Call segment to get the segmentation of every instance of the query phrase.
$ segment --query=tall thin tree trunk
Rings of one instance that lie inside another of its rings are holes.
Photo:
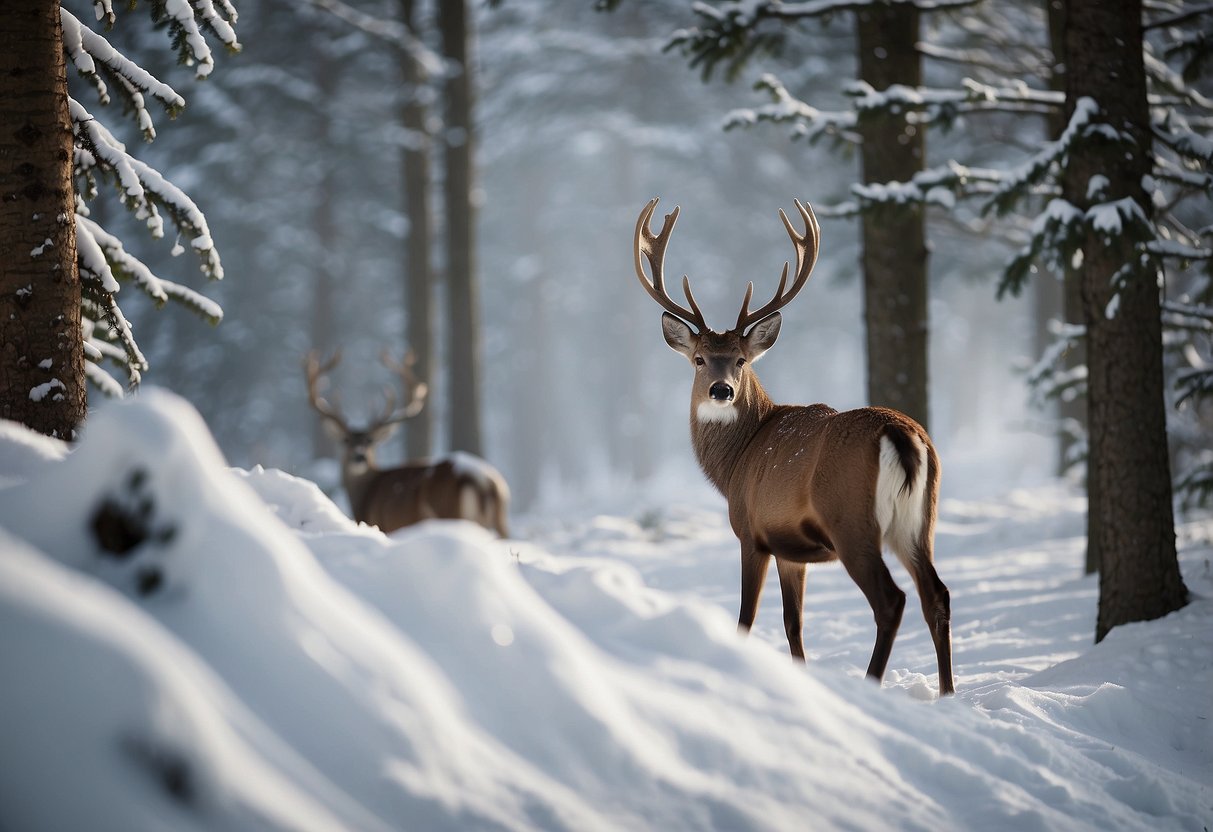
[[[516,317],[519,335],[512,344],[517,371],[526,370],[527,385],[516,385],[512,392],[515,424],[511,433],[512,462],[510,476],[512,497],[517,508],[525,509],[534,505],[540,496],[546,472],[553,468],[561,443],[559,438],[567,429],[562,420],[553,418],[556,374],[551,346],[557,340],[553,331],[553,282],[546,252],[543,204],[552,194],[542,154],[535,164],[522,163],[528,171],[519,194],[518,237],[534,264],[534,273],[519,286]]]
[[[430,139],[426,124],[427,111],[422,94],[425,74],[415,59],[402,49],[400,53],[405,98],[401,113],[402,125],[407,135],[403,155],[403,178],[406,217],[408,222],[405,268],[407,319],[406,341],[416,358],[415,373],[430,386],[434,383],[436,362],[434,352],[432,324],[434,302],[430,250],[431,227],[429,199],[430,183],[429,149]],[[435,408],[426,407],[406,424],[406,455],[410,458],[424,458],[432,453]],[[419,37],[415,0],[400,0],[401,21],[414,35]]]
[[[455,73],[447,81],[445,203],[448,299],[449,309],[448,342],[450,447],[454,449],[482,454],[480,377],[481,337],[475,251],[475,211],[472,197],[474,134],[472,120],[473,88],[466,0],[443,0],[439,5],[438,21],[445,55],[455,66]]]
[[[0,417],[19,421],[44,434],[70,439],[87,414],[87,400],[74,217],[73,139],[68,109],[67,78],[58,0],[46,3],[9,3],[0,17],[0,223],[0,387]]]
[[[928,254],[925,237],[925,215],[922,206],[890,206],[865,214],[862,221],[862,263],[864,282],[869,402],[893,408],[928,426]],[[919,13],[910,3],[876,4],[856,12],[860,78],[881,91],[894,84],[921,85],[921,61],[915,46],[919,36]],[[863,183],[907,182],[925,165],[925,132],[901,117],[874,115],[861,119]]]
[[[330,271],[327,254],[335,240],[333,208],[332,178],[327,172],[322,177],[316,200],[313,207],[313,230],[317,238],[320,256],[315,262],[311,318],[311,348],[325,355],[335,347],[334,306],[336,295],[334,291],[334,278]],[[333,441],[325,431],[322,420],[314,418],[312,432],[312,452],[315,459],[332,457],[333,453]]]
[[[311,312],[311,348],[325,355],[337,347],[337,329],[334,325],[337,297],[332,253],[337,243],[336,217],[334,211],[336,196],[336,177],[332,165],[323,163],[313,200],[311,216],[312,229],[316,240],[316,256],[312,261],[314,283]],[[338,73],[335,60],[327,50],[318,50],[317,85],[323,101],[333,100],[337,86]],[[314,459],[331,458],[335,452],[334,441],[324,429],[323,419],[312,419],[312,450]],[[316,134],[332,142],[331,114],[319,110],[316,114]]]
[[[1120,623],[1158,618],[1186,604],[1187,594],[1177,564],[1165,414],[1158,263],[1142,263],[1130,234],[1107,236],[1088,225],[1080,281],[1087,337],[1089,454],[1089,538],[1100,554],[1100,595],[1096,641]],[[1133,199],[1140,210],[1149,214],[1152,205],[1141,183],[1150,171],[1151,136],[1142,51],[1141,0],[1069,0],[1066,24],[1067,112],[1072,114],[1080,98],[1091,97],[1101,109],[1096,119],[1128,139],[1123,141],[1090,138],[1072,152],[1063,179],[1063,197],[1085,211],[1093,204]],[[1106,178],[1106,193],[1089,196],[1090,183],[1096,175]]]

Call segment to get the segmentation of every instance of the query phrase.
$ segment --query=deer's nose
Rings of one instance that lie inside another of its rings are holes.
[[[731,401],[734,396],[734,390],[730,385],[724,382],[719,381],[712,384],[709,390],[709,395],[713,400],[725,402]]]

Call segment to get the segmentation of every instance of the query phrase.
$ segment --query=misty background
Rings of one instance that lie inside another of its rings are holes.
[[[762,72],[775,71],[791,90],[842,109],[841,80],[855,77],[853,33],[845,21],[800,26],[780,55],[766,57],[734,80],[701,78],[676,51],[661,51],[673,31],[692,22],[689,3],[626,3],[607,14],[587,3],[513,0],[473,6],[478,265],[483,342],[484,455],[508,478],[519,510],[572,495],[593,496],[659,476],[686,477],[694,466],[687,429],[691,371],[661,338],[659,309],[638,286],[631,261],[636,216],[650,197],[661,196],[656,222],[677,204],[683,209],[665,261],[671,282],[687,273],[711,326],[731,327],[749,279],[759,303],[770,296],[793,249],[777,214],[796,198],[821,206],[845,201],[859,163],[847,150],[795,140],[780,127],[722,130],[728,112],[762,102],[752,83]],[[377,360],[382,349],[402,354],[406,345],[405,250],[410,229],[403,210],[402,149],[420,138],[400,127],[404,86],[397,47],[309,5],[263,0],[240,6],[241,55],[223,56],[211,78],[198,83],[138,14],[109,34],[115,45],[186,96],[186,111],[137,153],[189,194],[206,214],[225,267],[224,282],[202,287],[190,258],[171,259],[172,238],[153,243],[120,206],[97,200],[94,211],[158,274],[200,288],[224,307],[226,318],[216,329],[180,309],[155,310],[133,291],[123,292],[123,306],[152,365],[144,380],[188,397],[203,415],[232,465],[279,467],[336,488],[340,471],[306,398],[301,361],[310,349],[344,351],[332,387],[353,422],[376,411],[393,377]],[[996,282],[1012,250],[1007,242],[940,214],[931,214],[931,432],[943,458],[945,494],[1007,489],[1053,475],[1056,465],[1048,413],[1030,407],[1023,375],[1040,349],[1043,325],[1032,294],[995,300]],[[810,284],[786,310],[780,342],[758,369],[769,394],[780,403],[826,402],[840,409],[866,404],[857,221],[822,218],[821,256]],[[1043,138],[1041,123],[1022,117],[990,119],[959,134],[930,135],[928,165],[955,156],[960,141],[968,158],[1005,168],[1032,152]],[[437,368],[427,406],[436,411],[435,453],[445,450],[444,320],[436,316]],[[436,149],[452,139],[434,105],[426,126]],[[404,457],[399,436],[380,449],[382,465]],[[366,2],[357,8],[390,21],[395,4]],[[434,245],[438,308],[443,309],[442,246]],[[930,83],[956,82],[964,72],[932,66]],[[434,235],[442,236],[442,212],[433,204]],[[925,39],[943,35],[933,25],[924,19]]]

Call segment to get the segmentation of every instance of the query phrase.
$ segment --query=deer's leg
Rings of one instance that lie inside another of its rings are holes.
[[[873,611],[877,630],[875,643],[866,676],[880,682],[883,678],[904,610],[906,595],[896,584],[882,558],[879,542],[875,540],[850,543],[839,547],[840,558],[848,573],[866,597]]]
[[[803,618],[803,601],[807,568],[806,564],[782,560],[777,557],[776,561],[782,594],[784,626],[792,656],[802,662],[805,660],[802,636]]]
[[[745,633],[749,631],[754,621],[770,561],[770,553],[758,548],[754,541],[743,539],[741,555],[741,601],[738,625],[739,631]]]
[[[951,650],[950,619],[950,593],[939,577],[933,565],[930,548],[926,548],[925,553],[920,549],[916,557],[906,563],[915,582],[920,599],[924,617],[931,633],[937,657],[940,695],[946,695],[954,692]]]

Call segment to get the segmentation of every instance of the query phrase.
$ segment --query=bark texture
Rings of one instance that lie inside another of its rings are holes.
[[[9,3],[0,16],[0,282],[0,417],[19,421],[40,432],[69,440],[85,418],[87,403],[74,219],[73,140],[67,100],[67,79],[58,1],[46,3]]]
[[[921,206],[889,206],[864,215],[862,223],[862,248],[869,404],[897,409],[928,428],[928,252],[925,237],[925,215]],[[875,4],[856,12],[860,78],[879,91],[893,84],[921,85],[921,61],[915,45],[919,37],[919,12],[909,3]],[[925,158],[924,132],[900,116],[870,115],[862,118],[859,127],[862,138],[862,177],[863,183],[906,182],[923,169]]]
[[[456,72],[447,82],[445,199],[447,280],[449,312],[447,337],[449,376],[449,441],[451,449],[482,455],[480,375],[481,335],[475,255],[475,206],[472,198],[474,137],[472,120],[473,90],[466,0],[443,0],[439,5],[438,21],[445,56],[456,66]]]
[[[427,110],[420,92],[425,77],[416,60],[401,49],[400,58],[406,97],[401,112],[402,125],[410,137],[403,153],[403,179],[406,217],[408,224],[405,265],[405,286],[407,317],[406,343],[416,356],[415,373],[430,386],[435,378],[434,336],[432,326],[434,301],[430,250],[431,228],[430,205],[430,139],[426,126]],[[426,407],[406,424],[406,456],[411,459],[428,457],[432,452],[435,408]],[[416,22],[416,3],[412,0],[400,0],[401,21],[415,36],[420,36]]]
[[[1088,532],[1090,544],[1100,556],[1100,595],[1096,641],[1120,623],[1158,618],[1186,604],[1187,594],[1177,564],[1166,431],[1159,288],[1155,263],[1142,263],[1129,236],[1088,231],[1083,247],[1080,287],[1087,335],[1089,436],[1090,440]],[[1141,185],[1149,171],[1151,138],[1142,51],[1141,0],[1069,0],[1066,15],[1065,49],[1068,112],[1084,97],[1091,97],[1101,109],[1097,119],[1127,137],[1128,141],[1088,141],[1072,154],[1063,181],[1064,197],[1080,208],[1131,197],[1146,212],[1151,204]],[[1087,194],[1092,176],[1107,177],[1106,193],[1093,198]]]

